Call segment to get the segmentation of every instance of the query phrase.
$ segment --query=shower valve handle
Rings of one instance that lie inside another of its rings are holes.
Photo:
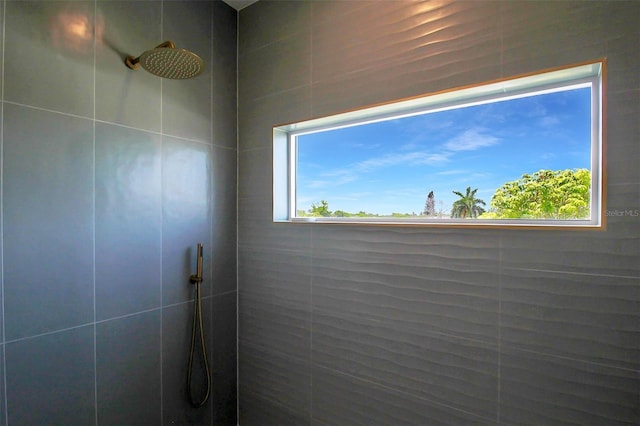
[[[203,280],[202,273],[203,275],[203,244],[198,242],[197,249],[197,270],[195,275],[190,275],[190,283],[201,283]]]

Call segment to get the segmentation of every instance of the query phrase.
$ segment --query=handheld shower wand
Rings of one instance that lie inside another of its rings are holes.
[[[207,357],[204,333],[201,294],[201,284],[203,281],[203,244],[198,242],[197,249],[197,265],[196,274],[190,276],[190,282],[196,286],[196,294],[194,300],[194,312],[192,326],[191,344],[188,367],[187,378],[187,391],[191,405],[197,408],[201,407],[205,404],[209,397],[211,389],[211,375]],[[199,328],[199,337],[206,378],[206,393],[201,400],[196,400],[192,393],[192,387],[193,363],[195,354],[196,336],[198,326]]]

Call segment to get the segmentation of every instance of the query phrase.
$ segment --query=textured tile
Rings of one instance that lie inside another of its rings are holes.
[[[190,50],[202,58],[205,64],[203,73],[195,78],[184,80],[163,79],[162,92],[162,133],[170,135],[210,143],[212,139],[212,49],[210,37],[212,33],[212,2],[177,2],[171,1],[163,3],[163,37],[174,42],[176,47]]]
[[[617,253],[629,256],[635,256],[640,258],[640,184],[622,184],[618,185],[608,185],[607,194],[607,204],[605,205],[606,233],[596,233],[597,239],[608,240],[614,239],[618,242]],[[631,265],[632,261],[630,258],[629,262]],[[633,273],[629,276],[634,276]]]
[[[118,425],[131,424],[151,426],[161,424],[160,339],[160,310],[153,311],[96,324],[97,395],[98,421],[100,425]]]
[[[240,394],[241,399],[239,407],[239,424],[250,426],[305,426],[310,424],[309,413],[305,411],[301,412],[279,404],[271,400],[254,395]]]
[[[608,93],[633,89],[640,90],[640,76],[637,71],[640,66],[640,57],[633,53],[640,40],[640,29],[635,18],[640,12],[640,4],[634,1],[604,2],[601,16],[603,32],[599,36],[606,41],[606,51],[609,75],[616,77],[608,79]]]
[[[211,334],[212,338],[207,349],[211,352],[212,381],[213,385],[211,398],[213,403],[213,425],[237,425],[237,303],[237,292],[212,297],[212,319]]]
[[[495,419],[498,399],[498,353],[495,346],[437,334],[431,334],[418,327],[398,327],[391,321],[368,320],[359,316],[339,316],[314,309],[313,318],[313,358],[314,364],[345,373],[363,380],[418,397],[469,412],[488,419]]]
[[[439,239],[436,235],[423,234],[407,229],[344,228],[335,231],[326,226],[319,232],[313,231],[313,308],[337,314],[357,314],[371,319],[395,323],[399,327],[420,328],[429,331],[494,343],[498,337],[498,280],[496,239],[482,233],[475,235],[461,231],[441,234]]]
[[[313,372],[314,381],[313,394],[313,425],[345,425],[349,424],[370,425],[417,425],[490,424],[487,420],[445,405],[438,404],[400,392],[366,381],[359,380],[351,376],[335,371],[320,367],[314,367]]]
[[[238,153],[238,173],[240,177],[238,184],[238,197],[245,197],[270,194],[273,190],[273,182],[272,177],[273,173],[272,162],[273,150],[270,146],[258,149],[244,150]]]
[[[184,303],[163,308],[162,321],[162,390],[163,424],[211,424],[213,402],[211,397],[203,407],[197,408],[192,407],[189,401],[186,384],[189,358],[193,312],[193,303]],[[205,337],[208,355],[211,356],[210,348],[216,343],[212,340],[211,317],[211,298],[205,298],[202,303],[205,328]],[[205,393],[204,388],[201,393],[195,392],[195,384],[204,384],[204,367],[199,349],[195,354],[193,368],[194,398],[201,399]]]
[[[8,424],[27,425],[58,424],[63,425],[95,425],[94,362],[94,327],[91,325],[28,339],[6,343],[7,407],[7,416]]]
[[[342,18],[342,16],[349,15],[353,16],[357,13],[378,6],[381,1],[379,0],[363,0],[355,2],[345,2],[341,0],[327,0],[320,2],[311,2],[312,25],[319,26],[324,25],[326,28],[330,28],[331,23]]]
[[[212,204],[212,221],[211,274],[211,285],[213,295],[237,290],[237,251],[233,248],[237,247],[237,168],[236,151],[215,146],[212,149]]]
[[[618,369],[592,363],[588,363],[566,358],[558,358],[510,349],[504,349],[501,359],[501,397],[500,416],[501,424],[584,424],[600,425],[621,424],[637,424],[640,420],[638,377],[638,371]]]
[[[214,145],[236,150],[237,145],[237,130],[236,126],[238,120],[236,92],[237,94],[236,65],[235,52],[230,53],[222,49],[215,53],[214,66],[213,97],[215,100],[212,107],[212,133],[212,140]]]
[[[161,2],[150,2],[99,0],[97,4],[98,23],[103,26],[103,38],[98,41],[96,53],[96,119],[157,132],[161,132],[161,79],[147,72],[143,69],[131,70],[124,65],[124,58],[129,55],[136,57],[162,43],[160,30],[161,14]]]
[[[594,275],[553,273],[527,270],[507,269],[502,276],[501,333],[503,341],[517,347],[587,361],[639,370],[640,366],[640,279]]]
[[[88,120],[13,105],[4,104],[4,168],[3,172],[4,268],[5,339],[10,340],[88,323],[94,318],[93,295],[93,164],[92,123]]]
[[[502,260],[505,267],[570,272],[614,275],[636,277],[640,271],[638,244],[638,233],[623,235],[616,232],[617,236],[610,230],[604,232],[590,231],[564,231],[555,229],[544,231],[526,231],[510,230],[502,232]]]
[[[160,303],[161,279],[161,140],[159,135],[111,125],[96,123],[96,233],[95,237],[96,255],[96,314],[98,320],[110,318],[159,307]]]
[[[611,217],[606,232],[436,229],[275,224],[271,221],[271,126],[401,98],[607,56],[611,62],[608,78],[609,95],[609,205],[617,209],[638,198],[637,155],[637,28],[630,3],[486,2],[311,2],[311,38],[293,22],[291,27],[273,25],[294,17],[304,6],[264,1],[240,13],[239,130],[240,170],[238,209],[240,329],[240,424],[310,424],[304,397],[312,392],[311,425],[373,424],[503,424],[637,423],[637,313],[636,284],[640,253],[638,221],[631,217]],[[312,315],[313,370],[309,373],[303,356],[307,341],[304,314],[303,268],[308,257],[313,264]],[[510,347],[502,353],[501,384],[497,382],[495,346]],[[517,268],[560,272],[531,272],[520,281]],[[497,410],[497,388],[502,388],[500,414]],[[518,352],[515,348],[547,353]]]
[[[162,235],[163,273],[162,277],[163,285],[163,305],[167,305],[188,300],[192,297],[193,287],[189,282],[189,277],[196,272],[196,243],[204,243],[204,272],[203,294],[208,296],[211,292],[211,197],[211,146],[201,143],[191,142],[163,136],[162,186],[163,231]]]
[[[240,28],[239,49],[242,54],[264,46],[296,33],[308,31],[310,24],[311,2],[287,1],[264,1],[261,3],[257,3],[250,8],[243,9],[240,13]]]
[[[238,60],[239,98],[242,102],[283,91],[310,84],[311,60],[310,33],[300,33],[280,40],[264,47],[245,53],[240,52]]]
[[[303,309],[283,308],[276,304],[270,304],[260,303],[254,295],[239,294],[239,308],[240,314],[238,322],[239,332],[239,339],[259,346],[264,350],[281,352],[290,356],[307,357],[311,347],[311,332],[310,311]]]
[[[302,251],[309,252],[311,245],[311,227],[304,224],[274,223],[272,217],[272,198],[264,195],[254,198],[238,198],[238,243],[240,247],[263,250],[272,250]]]
[[[5,14],[4,73],[4,100],[87,117],[93,117],[94,51],[94,42],[91,28],[94,21],[94,2],[88,1],[7,1]],[[69,31],[72,25],[76,32]]]
[[[640,161],[640,147],[637,142],[637,137],[640,133],[640,93],[640,89],[621,92],[609,93],[607,97],[607,104],[606,155],[606,175],[608,185],[613,185],[631,183],[640,183],[640,171],[637,165]],[[611,205],[611,200],[606,201]]]
[[[462,271],[479,269],[496,270],[500,254],[499,235],[495,230],[473,229],[442,229],[411,227],[340,226],[322,225],[312,225],[314,248],[323,253],[331,249],[374,257],[378,256],[380,260],[395,261],[402,265],[429,267],[450,266]]]
[[[418,96],[498,79],[500,72],[496,61],[498,54],[482,55],[482,49],[475,50],[469,47],[470,54],[465,56],[473,60],[479,55],[477,68],[472,68],[464,64],[449,64],[456,60],[456,54],[450,53],[453,58],[442,58],[442,65],[438,66],[427,58],[409,66],[402,64],[388,66],[382,69],[374,68],[362,70],[338,76],[334,79],[314,83],[312,87],[312,117],[321,117]],[[370,90],[373,86],[377,90]]]
[[[262,251],[271,249],[281,251],[293,253],[309,253],[311,248],[310,245],[310,235],[311,231],[308,227],[304,226],[270,222],[266,225],[239,221],[239,246],[242,248],[253,249]]]
[[[248,401],[265,401],[270,405],[282,406],[285,413],[290,412],[295,414],[295,418],[309,418],[311,403],[311,374],[308,354],[305,358],[294,358],[278,352],[264,350],[251,344],[240,341],[239,364],[239,374],[240,404],[241,410],[240,421],[243,421],[242,408]]]
[[[283,307],[294,308],[310,311],[311,305],[311,257],[307,254],[301,252],[295,253],[285,251],[271,250],[266,251],[243,248],[240,252],[242,260],[239,265],[239,279],[243,284],[239,290],[244,293],[252,295],[258,301],[265,303],[276,303]]]
[[[399,65],[409,68],[437,68],[443,65],[460,68],[461,62],[474,59],[481,54],[499,59],[499,7],[498,3],[462,2],[442,2],[435,4],[420,2],[394,2],[384,1],[365,8],[358,8],[350,12],[336,14],[331,21],[331,31],[326,30],[327,23],[314,21],[313,34],[313,83],[368,69],[379,71]],[[323,5],[317,5],[316,9],[322,9]],[[379,25],[371,25],[372,21]],[[331,8],[331,4],[324,7]]]
[[[326,21],[314,22],[313,45],[313,116],[320,116],[466,85],[497,78],[500,72],[499,3],[445,2],[435,3],[413,2],[386,2],[382,1],[367,7],[355,8],[336,15],[331,22],[332,31],[326,31]],[[337,8],[332,2],[325,5],[318,5],[317,9]]]
[[[236,42],[238,37],[238,11],[237,11],[224,2],[214,2],[213,7],[213,38],[212,42],[215,50],[227,50],[231,52],[235,52],[239,49]]]
[[[242,151],[259,148],[272,150],[273,138],[272,127],[276,125],[291,123],[311,118],[311,86],[303,86],[256,99],[241,99],[238,106],[239,122],[238,124],[241,144],[238,148]]]
[[[503,77],[507,77],[554,67],[563,66],[606,56],[606,32],[602,26],[602,15],[605,2],[588,2],[573,4],[566,2],[542,1],[538,2],[501,2],[502,52]]]
[[[237,120],[238,116],[237,107],[237,12],[223,2],[213,2],[213,56],[212,60],[213,80],[213,117],[212,121],[213,131],[213,145],[236,149],[237,145]]]

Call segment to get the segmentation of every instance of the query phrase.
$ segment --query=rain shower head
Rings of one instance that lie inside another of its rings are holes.
[[[179,49],[175,47],[174,43],[170,41],[166,41],[155,48],[144,52],[139,57],[127,56],[125,63],[127,67],[134,70],[139,68],[140,66],[149,72],[160,77],[174,79],[186,79],[194,77],[200,74],[204,69],[204,62],[198,55],[185,49]]]

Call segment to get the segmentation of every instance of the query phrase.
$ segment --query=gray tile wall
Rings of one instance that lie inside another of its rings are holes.
[[[376,103],[604,57],[608,60],[607,93],[607,207],[608,211],[640,210],[640,35],[638,2],[394,1],[260,1],[239,12],[239,184],[238,191],[240,424],[244,425],[293,424],[335,425],[372,424],[640,424],[640,218],[628,215],[609,217],[605,232],[435,229],[275,224],[271,222],[271,126],[331,114]]]
[[[87,425],[236,424],[236,186],[236,88],[237,12],[219,1],[28,1],[0,0],[0,27],[2,67],[1,137],[2,147],[2,213],[0,319],[0,425]],[[212,397],[204,408],[192,409],[185,394],[193,295],[188,278],[195,270],[195,246],[199,241],[205,244],[204,310],[213,383]],[[165,81],[142,70],[133,72],[122,64],[125,54],[137,55],[167,39],[202,56],[207,66],[203,75],[188,81]]]

